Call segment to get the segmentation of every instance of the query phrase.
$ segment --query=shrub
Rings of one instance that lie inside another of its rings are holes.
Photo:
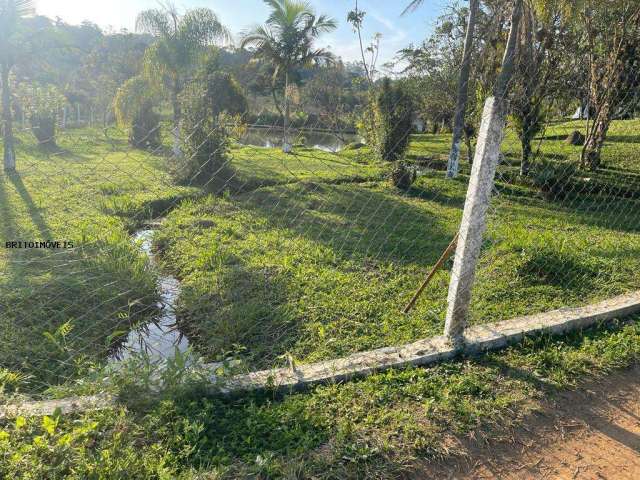
[[[55,147],[56,143],[55,139],[56,135],[56,128],[57,116],[52,112],[42,112],[38,113],[35,113],[30,116],[30,123],[32,131],[39,144],[44,147]]]
[[[584,145],[585,139],[585,135],[580,132],[581,131],[575,130],[566,138],[565,142],[570,145],[576,146],[580,146]]]
[[[389,79],[385,78],[377,95],[371,98],[360,123],[361,132],[364,137],[381,159],[388,161],[396,161],[402,158],[408,146],[412,127],[413,106],[410,98],[401,83],[392,84]]]
[[[144,102],[134,118],[128,138],[129,143],[136,148],[151,149],[157,148],[160,144],[160,127],[159,129],[160,116],[154,110],[151,102]]]
[[[56,148],[56,130],[58,114],[59,109],[67,102],[61,92],[55,86],[34,83],[22,85],[17,92],[21,104],[30,123],[32,132],[41,146],[49,148]]]
[[[547,161],[543,161],[535,170],[532,178],[535,186],[539,188],[548,199],[564,199],[573,189],[573,180],[577,172],[577,168],[575,164],[569,163],[556,163]]]
[[[114,109],[118,126],[129,128],[129,143],[136,148],[157,148],[160,144],[159,116],[152,107],[156,99],[155,92],[150,85],[144,78],[137,76],[128,80],[119,88],[114,100]]]
[[[391,172],[391,180],[393,185],[398,188],[402,190],[408,190],[414,182],[416,178],[416,173],[415,169],[411,168],[401,161],[397,161],[394,165]]]
[[[230,136],[239,134],[241,129],[241,117],[247,110],[247,100],[239,85],[230,74],[218,72],[205,72],[186,88],[181,96],[181,103],[183,111],[183,156],[177,158],[173,170],[175,179],[180,183],[197,184],[206,186],[215,193],[219,193],[227,187],[233,175],[228,156]]]

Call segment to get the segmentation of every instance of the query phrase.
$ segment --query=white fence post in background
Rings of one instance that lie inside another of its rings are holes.
[[[473,283],[484,232],[486,228],[486,216],[500,152],[505,121],[505,104],[493,97],[486,99],[485,104],[462,218],[454,263],[448,295],[448,304],[445,328],[445,334],[454,345],[462,347],[464,341],[464,331],[466,327]]]

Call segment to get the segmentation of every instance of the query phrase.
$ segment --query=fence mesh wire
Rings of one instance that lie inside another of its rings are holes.
[[[116,369],[127,358],[147,355],[157,364],[186,351],[208,363],[244,371],[331,359],[370,349],[401,344],[441,334],[445,318],[451,261],[445,263],[408,315],[400,312],[455,235],[461,220],[473,151],[481,106],[467,109],[467,142],[460,154],[461,172],[455,179],[445,178],[451,135],[439,117],[422,118],[419,105],[415,110],[409,147],[402,159],[414,184],[401,190],[390,182],[395,162],[381,161],[356,130],[336,131],[326,119],[310,115],[285,130],[280,117],[255,125],[248,117],[230,118],[207,131],[209,118],[201,118],[180,130],[179,152],[174,149],[170,115],[145,135],[161,135],[156,145],[136,149],[129,140],[137,125],[124,128],[98,120],[76,103],[56,112],[57,132],[43,141],[22,114],[15,119],[17,170],[0,176],[3,275],[0,285],[0,358],[6,394],[48,395],[61,385],[90,390],[87,379]],[[596,65],[589,51],[583,57],[591,82],[608,81],[605,87],[590,86],[573,120],[576,102],[557,102],[555,87],[571,80],[575,71],[555,69],[558,59],[543,50],[544,37],[535,41],[534,63],[521,59],[511,85],[507,123],[470,310],[470,323],[485,323],[562,307],[581,305],[639,288],[639,171],[638,62],[625,57]],[[367,122],[366,102],[380,90],[379,81],[357,108]],[[492,89],[474,82],[480,106]],[[222,135],[229,144],[212,151],[212,141]],[[622,61],[621,77],[614,81],[609,70]],[[305,108],[314,108],[322,91],[306,100]],[[392,114],[402,103],[398,98],[387,107]],[[261,119],[267,101],[251,115]],[[281,150],[286,142],[293,144],[289,154]],[[553,79],[542,78],[541,71],[552,72]]]

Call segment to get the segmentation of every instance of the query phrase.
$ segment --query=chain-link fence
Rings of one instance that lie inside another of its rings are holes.
[[[570,306],[579,306],[638,289],[639,210],[638,11],[625,10],[610,41],[594,24],[584,31],[581,46],[598,41],[604,52],[586,48],[571,59],[559,46],[574,40],[575,30],[559,31],[560,16],[539,17],[525,4],[515,30],[505,15],[498,29],[473,49],[463,129],[458,129],[459,172],[451,176],[452,111],[435,110],[429,83],[444,70],[421,69],[419,48],[411,52],[412,66],[392,82],[374,78],[370,86],[362,71],[334,84],[323,76],[327,65],[289,82],[275,75],[270,95],[244,95],[233,76],[211,60],[203,70],[193,69],[176,98],[152,92],[152,84],[138,78],[117,92],[115,119],[45,89],[35,90],[24,77],[14,81],[22,93],[14,102],[15,170],[7,168],[0,179],[3,278],[0,284],[0,348],[3,395],[47,396],[112,388],[109,379],[129,363],[148,370],[200,363],[220,375],[334,359],[377,348],[400,345],[443,334],[452,261],[441,257],[458,234],[462,219],[473,161],[484,159],[476,149],[484,101],[498,89],[501,117],[484,141],[503,142],[497,164],[485,235],[482,240],[470,305],[461,315],[475,325]],[[433,264],[441,264],[411,308],[405,308]],[[587,79],[574,87],[577,63]],[[496,27],[485,11],[482,28]],[[502,67],[490,63],[504,55]]]

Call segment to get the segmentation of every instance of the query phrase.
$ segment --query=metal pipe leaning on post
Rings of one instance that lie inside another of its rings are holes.
[[[454,251],[457,245],[459,233],[456,233],[452,240],[444,251],[441,256],[431,270],[422,284],[416,292],[413,297],[403,310],[403,313],[407,313],[411,310],[426,287],[437,272],[444,264]]]

